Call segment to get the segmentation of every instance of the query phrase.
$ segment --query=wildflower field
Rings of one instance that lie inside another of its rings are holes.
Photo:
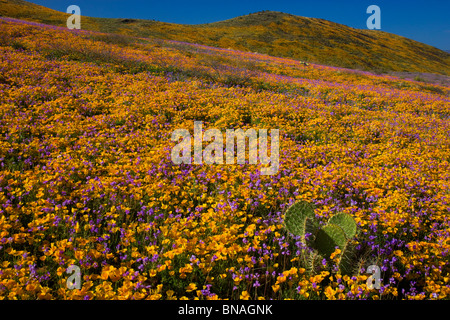
[[[438,299],[450,298],[450,223],[450,87],[363,72],[250,53],[179,42],[65,29],[0,17],[0,299],[10,299]],[[280,166],[276,175],[260,175],[261,164],[175,165],[171,159],[171,132],[182,127],[192,132],[194,121],[203,121],[203,129],[280,129]],[[339,250],[310,269],[304,259],[310,249],[284,226],[285,211],[298,200],[314,205],[315,218],[322,224],[339,212],[350,214],[359,227],[353,240],[356,250],[352,271],[344,276],[336,267]],[[70,265],[81,267],[81,289],[67,289]],[[370,288],[367,283],[369,265],[378,265],[381,270],[381,288]]]

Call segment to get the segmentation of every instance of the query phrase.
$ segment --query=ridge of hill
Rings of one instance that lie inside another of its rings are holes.
[[[82,29],[96,31],[180,41],[266,54],[273,56],[290,58],[320,64],[385,73],[393,71],[398,72],[418,72],[450,75],[450,54],[434,47],[400,36],[377,30],[365,30],[357,29],[322,19],[302,17],[280,12],[263,11],[218,22],[194,25],[186,25],[139,19],[123,19],[82,17]],[[22,0],[1,0],[0,15],[30,21],[59,26],[65,26],[69,14],[57,11]]]

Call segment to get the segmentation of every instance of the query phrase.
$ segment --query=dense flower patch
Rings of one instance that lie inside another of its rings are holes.
[[[447,299],[450,294],[449,272],[450,144],[449,88],[320,65],[304,65],[298,61],[171,41],[119,37],[91,32],[72,32],[62,29],[1,19],[0,28],[0,297],[4,299],[431,299]],[[174,165],[171,160],[171,132],[182,127],[192,132],[194,121],[203,121],[203,128],[280,129],[280,170],[273,176],[260,175],[261,165]],[[358,224],[359,259],[353,275],[342,275],[328,265],[318,272],[309,272],[300,258],[306,248],[282,227],[285,208],[301,198],[315,204],[317,218],[324,221],[337,212],[348,212]],[[383,283],[379,290],[366,287],[368,265],[380,265]],[[66,286],[69,265],[81,267],[82,289],[69,290]]]

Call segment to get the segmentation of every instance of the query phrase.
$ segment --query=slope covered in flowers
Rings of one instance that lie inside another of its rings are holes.
[[[4,18],[0,19],[0,299],[428,299],[447,299],[450,293],[449,273],[450,135],[449,88],[351,70],[303,64],[297,61],[172,41],[161,41],[62,29]],[[273,176],[260,175],[261,165],[174,165],[171,160],[171,132],[182,127],[193,133],[193,121],[203,121],[203,128],[280,129],[280,170]],[[302,198],[315,204],[317,217],[322,221],[339,211],[350,213],[358,223],[358,260],[353,277],[337,274],[331,260],[317,272],[310,272],[300,259],[306,248],[283,228],[283,216],[287,206]],[[383,272],[380,290],[367,288],[365,268],[378,264]],[[83,288],[71,290],[66,286],[68,266],[80,266]]]

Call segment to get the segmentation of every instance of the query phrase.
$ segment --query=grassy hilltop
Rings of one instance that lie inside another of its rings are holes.
[[[199,25],[185,25],[138,19],[115,19],[82,17],[82,29],[104,32],[182,41],[224,48],[230,48],[244,51],[257,52],[280,57],[286,57],[320,64],[381,72],[395,71],[400,72],[418,72],[450,75],[450,54],[428,45],[386,32],[373,30],[361,30],[321,19],[301,17],[279,12],[266,11],[251,14],[224,21]],[[56,11],[21,0],[1,0],[0,15],[65,27],[68,14]]]

